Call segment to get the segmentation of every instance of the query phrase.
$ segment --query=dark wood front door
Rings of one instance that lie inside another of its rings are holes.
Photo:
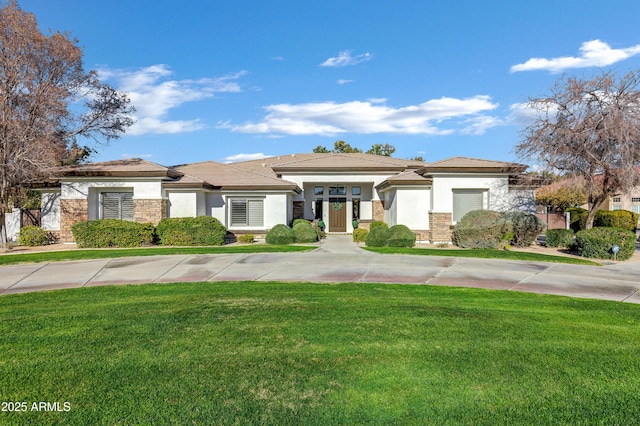
[[[329,198],[329,232],[346,232],[346,206],[346,198]]]

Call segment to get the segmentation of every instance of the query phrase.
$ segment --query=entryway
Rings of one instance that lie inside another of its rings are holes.
[[[329,232],[346,232],[347,228],[347,224],[346,219],[347,215],[346,213],[347,211],[346,198],[329,198]]]

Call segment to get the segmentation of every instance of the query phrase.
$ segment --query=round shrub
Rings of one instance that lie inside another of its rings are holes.
[[[619,245],[619,251],[615,259],[621,260],[625,260],[631,257],[635,250],[635,244],[636,236],[634,232],[619,228],[597,227],[581,231],[576,234],[576,247],[579,255],[584,257],[604,259],[613,259],[614,257],[612,250],[613,245]]]
[[[509,240],[511,244],[517,247],[527,247],[531,245],[545,228],[545,223],[533,214],[525,212],[508,212],[503,215],[504,219],[508,222],[509,232],[512,233]]]
[[[30,226],[25,226],[20,229],[19,239],[19,243],[22,245],[31,247],[44,245],[48,243],[48,232],[41,227],[29,225]]]
[[[289,227],[283,224],[278,224],[269,230],[265,238],[265,242],[268,244],[279,245],[285,245],[292,244],[295,240],[293,230]]]
[[[196,217],[172,218],[162,219],[156,227],[156,231],[160,244],[165,245],[192,246],[207,246],[220,245],[224,244],[227,231],[225,226],[216,218],[209,216],[198,216]]]
[[[372,223],[371,221],[369,228],[369,232],[370,232],[379,227],[384,227],[382,228],[388,229],[388,225],[384,222],[380,221],[373,221]]]
[[[404,225],[399,224],[393,226],[389,228],[388,233],[388,241],[387,245],[390,247],[414,247],[416,240],[416,236],[408,227]]]
[[[388,229],[385,223],[385,226],[377,226],[370,230],[365,238],[365,242],[366,246],[375,247],[382,247],[387,246],[388,240]]]
[[[253,234],[243,234],[245,235],[241,235],[237,238],[238,242],[245,244],[249,244],[254,243],[254,240],[255,238]]]
[[[365,242],[365,240],[369,232],[368,230],[362,228],[358,228],[353,230],[353,241],[356,242]]]
[[[457,246],[465,248],[497,248],[500,246],[503,236],[510,230],[507,222],[500,213],[488,210],[477,210],[469,212],[458,221],[453,230],[453,241]]]
[[[638,213],[633,212],[626,210],[616,210],[612,211],[600,210],[596,212],[593,224],[594,227],[609,227],[626,229],[631,231],[635,231],[638,221]]]
[[[546,231],[545,235],[546,235],[545,241],[547,247],[560,247],[569,248],[573,243],[574,234],[573,230],[569,229],[552,229]]]
[[[101,220],[84,221],[74,224],[71,228],[74,238],[78,247],[85,248],[128,247],[137,247],[145,245],[151,245],[154,240],[154,226],[150,223],[139,223],[130,221],[114,219],[99,219]]]
[[[292,228],[296,226],[298,223],[311,224],[311,222],[305,219],[294,219],[292,224]]]
[[[312,223],[312,225],[311,225],[317,236],[317,239],[320,240],[326,237],[326,233],[324,230],[324,226],[320,227],[320,222],[316,223]]]
[[[297,243],[310,243],[318,241],[318,237],[316,231],[314,230],[309,222],[298,222],[292,229],[294,236],[294,241]]]
[[[565,212],[570,212],[570,228],[575,232],[585,229],[588,212],[587,210],[579,207],[567,208]]]

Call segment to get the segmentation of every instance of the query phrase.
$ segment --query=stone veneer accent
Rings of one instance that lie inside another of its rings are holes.
[[[429,222],[431,230],[431,237],[430,239],[432,243],[452,243],[452,213],[445,213],[429,212]]]
[[[64,243],[75,242],[71,230],[71,226],[78,222],[88,220],[88,199],[61,199],[60,202],[60,235],[59,233],[60,242]]]
[[[373,200],[372,203],[372,207],[373,221],[380,221],[384,222],[384,202],[381,200]]]
[[[160,220],[168,216],[168,199],[134,199],[134,222],[144,223],[151,222],[155,227],[160,221]]]

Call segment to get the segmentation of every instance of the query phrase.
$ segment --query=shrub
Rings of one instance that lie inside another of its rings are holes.
[[[539,219],[534,214],[523,212],[508,212],[503,215],[509,226],[509,231],[508,242],[517,247],[528,247],[535,241],[537,237],[545,228],[545,223]]]
[[[292,228],[296,226],[298,223],[311,224],[311,222],[305,219],[294,219],[292,224]]]
[[[388,241],[387,245],[390,247],[414,247],[416,240],[416,236],[407,226],[398,224],[391,227],[388,231]]]
[[[29,225],[30,226],[25,226],[20,229],[19,239],[19,243],[22,245],[31,247],[44,245],[49,243],[48,232],[41,227]]]
[[[281,245],[285,245],[292,244],[295,240],[293,230],[289,227],[283,224],[278,224],[269,230],[265,238],[267,244]]]
[[[570,229],[552,229],[546,231],[546,239],[545,237],[547,247],[562,247],[569,248],[573,243],[574,232]]]
[[[255,238],[253,234],[243,234],[245,235],[240,235],[237,240],[241,243],[248,244],[254,243],[254,238]]]
[[[312,223],[312,227],[315,232],[316,232],[317,238],[319,240],[326,238],[326,233],[324,230],[324,226],[320,226],[321,221],[317,223]]]
[[[200,246],[223,245],[227,231],[225,226],[216,218],[209,216],[198,216],[196,217],[172,218],[162,219],[156,228],[158,239],[161,245]]]
[[[469,212],[458,221],[453,230],[453,237],[454,243],[460,247],[469,248],[499,248],[504,234],[509,233],[509,227],[507,222],[500,213],[488,210],[477,210]]]
[[[581,231],[576,234],[576,247],[579,255],[584,257],[604,259],[613,259],[614,257],[612,250],[613,245],[619,245],[619,251],[616,257],[619,260],[625,260],[631,257],[635,250],[635,242],[636,236],[634,232],[619,228],[597,227]]]
[[[385,226],[377,226],[370,230],[365,238],[365,242],[366,246],[375,247],[383,247],[387,245],[388,241],[388,229],[385,223]]]
[[[365,240],[369,232],[368,230],[362,228],[358,228],[353,230],[353,241],[356,242],[365,242]]]
[[[370,232],[379,227],[384,227],[382,228],[388,229],[388,225],[384,222],[380,221],[373,221],[372,223],[371,221],[369,228],[369,232]]]
[[[638,221],[638,213],[633,212],[626,210],[618,210],[610,211],[600,210],[596,212],[593,225],[595,227],[609,227],[626,229],[631,231],[635,231]]]
[[[298,222],[292,229],[294,237],[294,241],[297,243],[310,243],[318,241],[318,237],[316,232],[308,221],[303,222]]]
[[[570,228],[575,232],[585,229],[588,212],[587,210],[579,207],[568,208],[565,212],[570,212]]]
[[[87,248],[122,247],[135,247],[152,244],[154,240],[154,226],[150,223],[140,223],[129,221],[114,219],[100,219],[102,220],[85,221],[79,222],[73,225],[71,229],[78,247]]]

